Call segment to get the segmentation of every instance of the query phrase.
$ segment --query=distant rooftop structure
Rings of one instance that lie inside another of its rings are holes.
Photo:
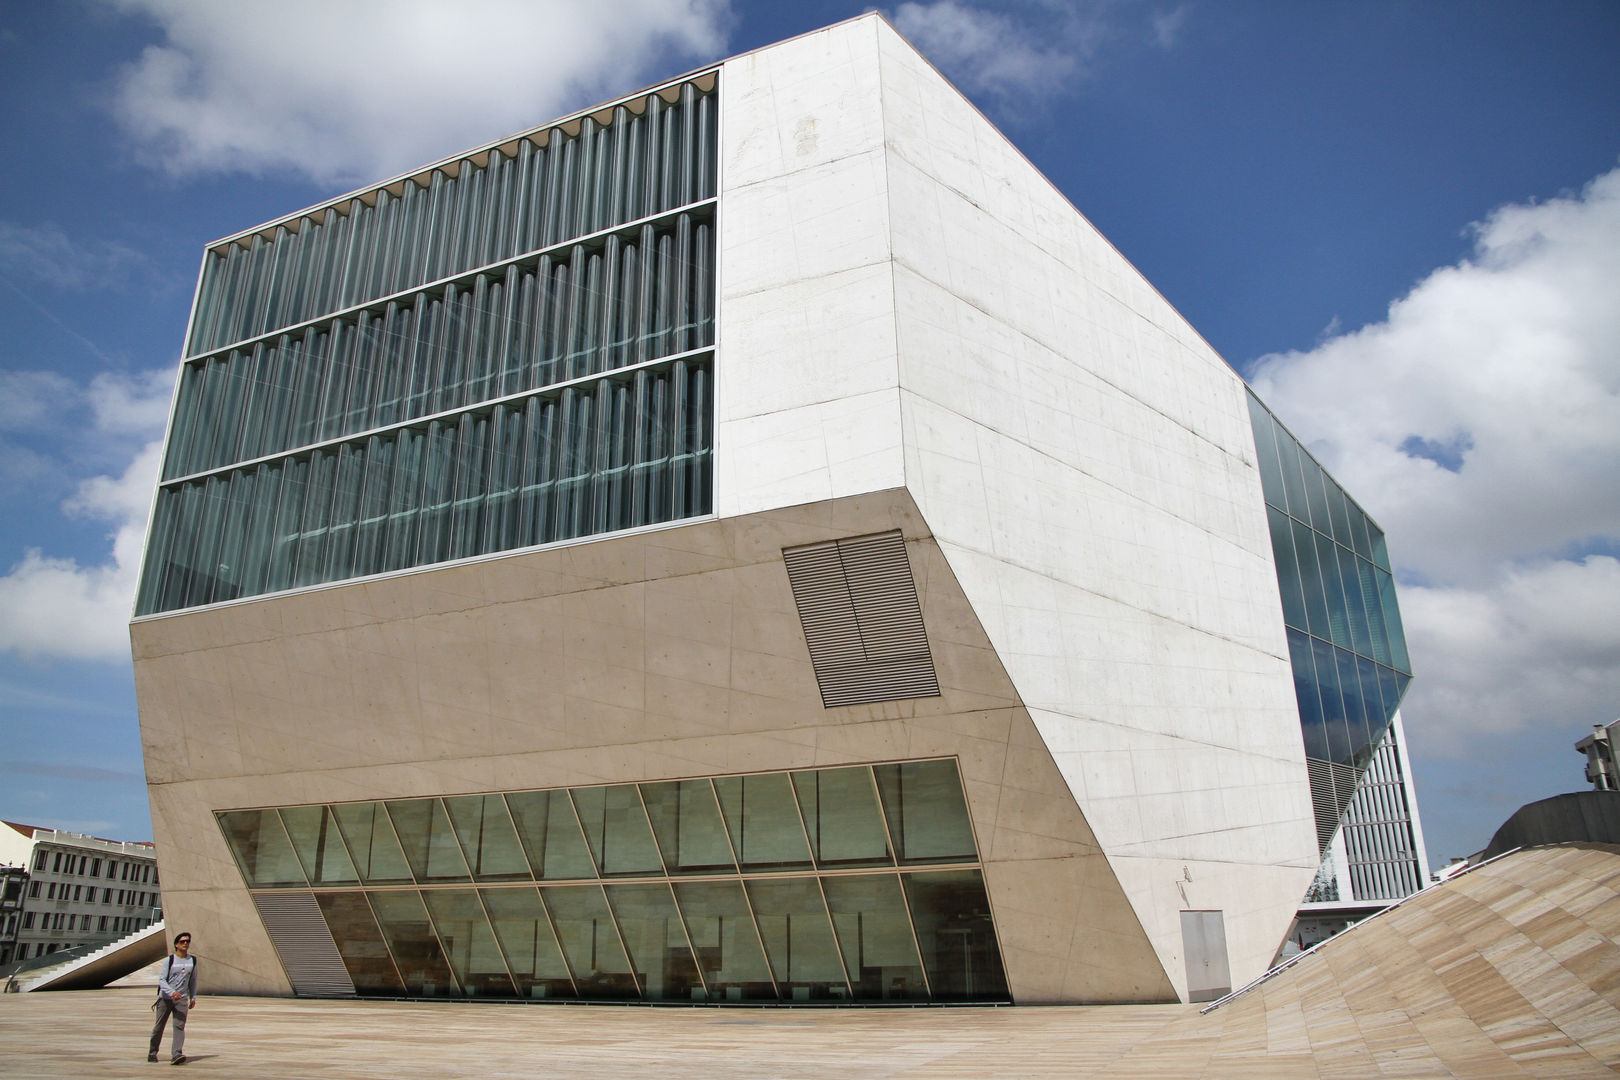
[[[1575,749],[1587,757],[1586,778],[1596,790],[1605,791],[1620,790],[1620,771],[1616,765],[1614,742],[1616,731],[1620,726],[1620,718],[1605,725],[1593,725],[1593,733],[1576,742]]]

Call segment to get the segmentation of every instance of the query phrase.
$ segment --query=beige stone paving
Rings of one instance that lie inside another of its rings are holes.
[[[859,1079],[1102,1077],[1111,1080],[1422,1077],[1495,1079],[1611,1077],[1620,1072],[1620,907],[1620,846],[1570,846],[1526,851],[1435,889],[1325,946],[1296,966],[1206,1016],[1184,1005],[1065,1007],[798,1010],[310,1001],[204,996],[193,1018],[188,1047],[196,1056],[187,1069],[217,1077],[401,1080],[414,1077]],[[0,1077],[128,1077],[167,1067],[143,1061],[153,990],[140,986],[92,991],[0,996]]]

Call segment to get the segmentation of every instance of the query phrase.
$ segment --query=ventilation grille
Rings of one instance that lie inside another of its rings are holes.
[[[840,540],[782,551],[825,708],[940,695],[903,536],[898,530],[882,534]]]
[[[1313,758],[1307,758],[1307,768],[1320,851],[1325,852],[1333,837],[1345,812],[1355,793],[1359,771],[1353,767],[1336,764]]]
[[[270,894],[253,894],[253,900],[296,994],[301,997],[332,997],[355,996],[355,989],[313,895],[306,892],[281,892]]]

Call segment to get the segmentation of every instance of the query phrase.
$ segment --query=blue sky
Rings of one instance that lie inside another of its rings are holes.
[[[943,1],[892,6],[887,13],[1007,134],[1303,436],[1389,533],[1418,678],[1404,708],[1433,861],[1474,850],[1518,804],[1582,786],[1573,740],[1620,713],[1620,13],[1613,2],[1334,4],[1013,0],[998,4]],[[394,2],[386,24],[361,1],[0,0],[0,139],[8,149],[0,222],[0,817],[136,839],[150,835],[125,624],[162,426],[202,249],[212,239],[697,65],[860,13],[864,3],[682,0]]]

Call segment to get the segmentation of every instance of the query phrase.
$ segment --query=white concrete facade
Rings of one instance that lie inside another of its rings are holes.
[[[916,501],[1178,990],[1185,991],[1178,911],[1223,910],[1235,978],[1241,983],[1267,966],[1317,863],[1304,760],[1260,484],[1241,380],[1129,263],[966,101],[879,17],[863,18],[729,62],[723,70],[721,366],[716,488],[721,516],[904,485]]]

